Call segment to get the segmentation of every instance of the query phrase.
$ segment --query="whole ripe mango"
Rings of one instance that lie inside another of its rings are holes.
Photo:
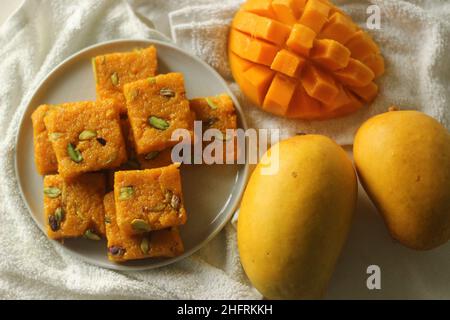
[[[409,248],[420,250],[432,249],[447,242],[450,238],[450,133],[434,119],[422,113],[415,111],[391,111],[374,117],[365,122],[357,133],[354,143],[354,157],[358,173],[362,184],[372,200],[381,213],[393,238]]]
[[[252,174],[242,200],[238,222],[238,244],[241,261],[245,271],[252,283],[267,299],[315,299],[323,296],[349,231],[357,197],[357,179],[351,162],[343,149],[327,137],[316,135],[305,135],[295,137],[282,141],[266,153]],[[279,160],[276,174],[267,175],[263,171]]]

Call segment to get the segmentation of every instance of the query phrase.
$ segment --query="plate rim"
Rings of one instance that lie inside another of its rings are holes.
[[[239,101],[229,87],[227,83],[217,71],[204,61],[198,57],[168,41],[164,41],[151,39],[133,38],[121,38],[97,43],[86,47],[74,53],[55,66],[38,84],[32,92],[20,117],[20,124],[15,138],[14,159],[14,174],[23,204],[32,218],[35,224],[44,234],[47,238],[45,227],[38,222],[25,197],[21,182],[19,175],[18,152],[18,146],[20,138],[23,133],[26,113],[30,108],[30,106],[43,85],[57,73],[59,69],[74,59],[84,54],[89,51],[97,49],[101,47],[124,43],[125,42],[140,42],[144,44],[153,44],[168,47],[185,55],[199,63],[213,74],[217,79],[226,89],[227,94],[229,95],[233,102],[243,129],[247,131],[248,127],[245,115]],[[250,174],[250,166],[246,160],[242,169],[238,171],[242,176],[240,185],[235,184],[238,189],[237,195],[228,212],[221,223],[201,242],[180,256],[161,261],[153,265],[131,266],[120,264],[109,264],[98,261],[66,247],[58,241],[47,240],[57,243],[57,247],[62,247],[64,252],[83,261],[95,266],[111,270],[122,271],[138,271],[155,269],[173,264],[182,260],[192,255],[203,247],[220,233],[233,216],[238,209],[239,205],[244,193]]]

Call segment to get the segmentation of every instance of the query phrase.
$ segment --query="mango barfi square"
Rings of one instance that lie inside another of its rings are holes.
[[[196,121],[201,121],[203,132],[209,129],[215,129],[219,131],[211,141],[217,141],[223,145],[223,155],[233,159],[236,159],[238,155],[237,140],[235,133],[237,126],[237,118],[234,105],[232,99],[226,94],[221,94],[221,95],[202,98],[198,98],[190,100],[190,107],[195,113],[196,117]],[[227,144],[232,144],[228,147],[227,149]],[[227,150],[231,154],[227,155]],[[207,141],[205,144],[209,144]]]
[[[125,140],[127,148],[128,160],[120,169],[127,170],[146,169],[150,169],[168,166],[173,163],[171,156],[172,147],[161,151],[154,151],[147,154],[142,155],[138,155],[135,150],[135,140],[131,129],[130,124],[128,119],[121,119],[122,126],[122,130]]]
[[[66,178],[71,178],[87,172],[91,172],[118,167],[127,160],[126,148],[120,125],[120,118],[117,106],[113,100],[103,100],[96,102],[78,102],[59,105],[50,111],[44,119],[48,132],[52,137],[52,146],[57,158],[59,174]]]
[[[86,174],[70,180],[65,180],[59,175],[49,175],[44,178],[44,212],[47,225],[47,233],[50,238],[55,240],[69,238],[85,237],[94,240],[98,240],[105,235],[104,213],[103,200],[105,193],[105,179],[103,174],[99,173],[93,173],[91,174]]]
[[[214,128],[220,130],[224,134],[226,133],[226,129],[237,129],[237,117],[232,99],[226,94],[220,94],[222,95],[202,98],[198,98],[190,100],[190,107],[195,113],[197,121],[202,121],[203,130]]]
[[[125,99],[123,92],[123,86],[128,83],[154,76],[156,75],[157,69],[157,50],[153,45],[147,48],[130,52],[114,53],[95,57],[92,61],[96,84],[97,99],[114,99],[119,103],[121,113],[126,113]]]
[[[187,217],[186,210],[184,206],[182,191],[181,178],[179,170],[179,164],[174,164],[169,166],[161,168],[141,170],[121,171],[116,172],[114,178],[114,192],[116,204],[117,222],[120,229],[126,235],[134,235],[181,225],[186,223]]]
[[[117,223],[115,202],[113,191],[104,197],[106,232],[108,252],[108,259],[115,262],[122,262],[130,260],[164,257],[165,258],[180,256],[184,251],[183,243],[178,230],[176,227],[155,231],[149,233],[138,235],[125,235],[120,229]]]
[[[171,147],[178,143],[178,141],[172,141],[171,138],[173,132],[178,129],[183,129],[187,130],[189,135],[193,136],[193,123],[194,115],[190,110],[189,103],[186,98],[183,74],[177,73],[164,74],[148,79],[138,81],[124,85],[124,92],[126,99],[127,109],[131,127],[135,142],[136,152],[142,156],[154,151],[161,151]]]
[[[37,170],[39,174],[44,175],[56,173],[58,168],[56,156],[53,150],[52,144],[49,137],[48,132],[45,126],[44,119],[48,112],[52,107],[51,105],[41,105],[34,111],[31,117],[33,126],[34,157]]]

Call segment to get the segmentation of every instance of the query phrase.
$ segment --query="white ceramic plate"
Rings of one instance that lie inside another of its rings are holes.
[[[95,84],[91,64],[91,58],[98,55],[114,52],[129,51],[154,44],[158,52],[159,73],[180,72],[184,74],[187,94],[189,98],[214,95],[225,92],[231,96],[237,110],[240,127],[246,129],[246,123],[238,102],[223,79],[209,66],[197,58],[167,43],[147,40],[118,40],[92,46],[70,57],[53,70],[38,87],[31,100],[22,119],[17,141],[16,156],[16,173],[23,198],[33,218],[42,231],[45,232],[45,224],[43,210],[43,179],[36,171],[34,162],[31,114],[42,103],[55,104],[74,101],[95,100]],[[105,241],[97,242],[81,239],[66,240],[63,246],[69,252],[90,263],[103,267],[120,270],[137,270],[154,268],[167,265],[190,255],[204,245],[224,227],[236,209],[244,189],[248,174],[248,165],[198,165],[194,166],[183,166],[181,170],[185,203],[188,214],[188,222],[180,229],[186,252],[180,257],[169,259],[149,259],[119,264],[115,264],[107,259]]]

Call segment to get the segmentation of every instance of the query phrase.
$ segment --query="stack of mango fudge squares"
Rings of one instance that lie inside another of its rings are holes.
[[[180,255],[184,250],[178,227],[186,223],[187,214],[184,206],[179,166],[171,162],[171,149],[177,142],[171,140],[172,132],[177,129],[187,129],[193,135],[194,120],[198,120],[226,135],[226,129],[236,129],[236,115],[232,100],[225,94],[188,101],[185,95],[183,74],[177,73],[157,75],[157,48],[152,47],[123,53],[115,53],[96,57],[92,60],[96,82],[97,102],[75,102],[56,105],[40,105],[32,115],[36,169],[44,177],[44,208],[49,238],[57,240],[81,237],[96,240],[106,237],[109,259],[116,262],[155,257],[172,257]]]

